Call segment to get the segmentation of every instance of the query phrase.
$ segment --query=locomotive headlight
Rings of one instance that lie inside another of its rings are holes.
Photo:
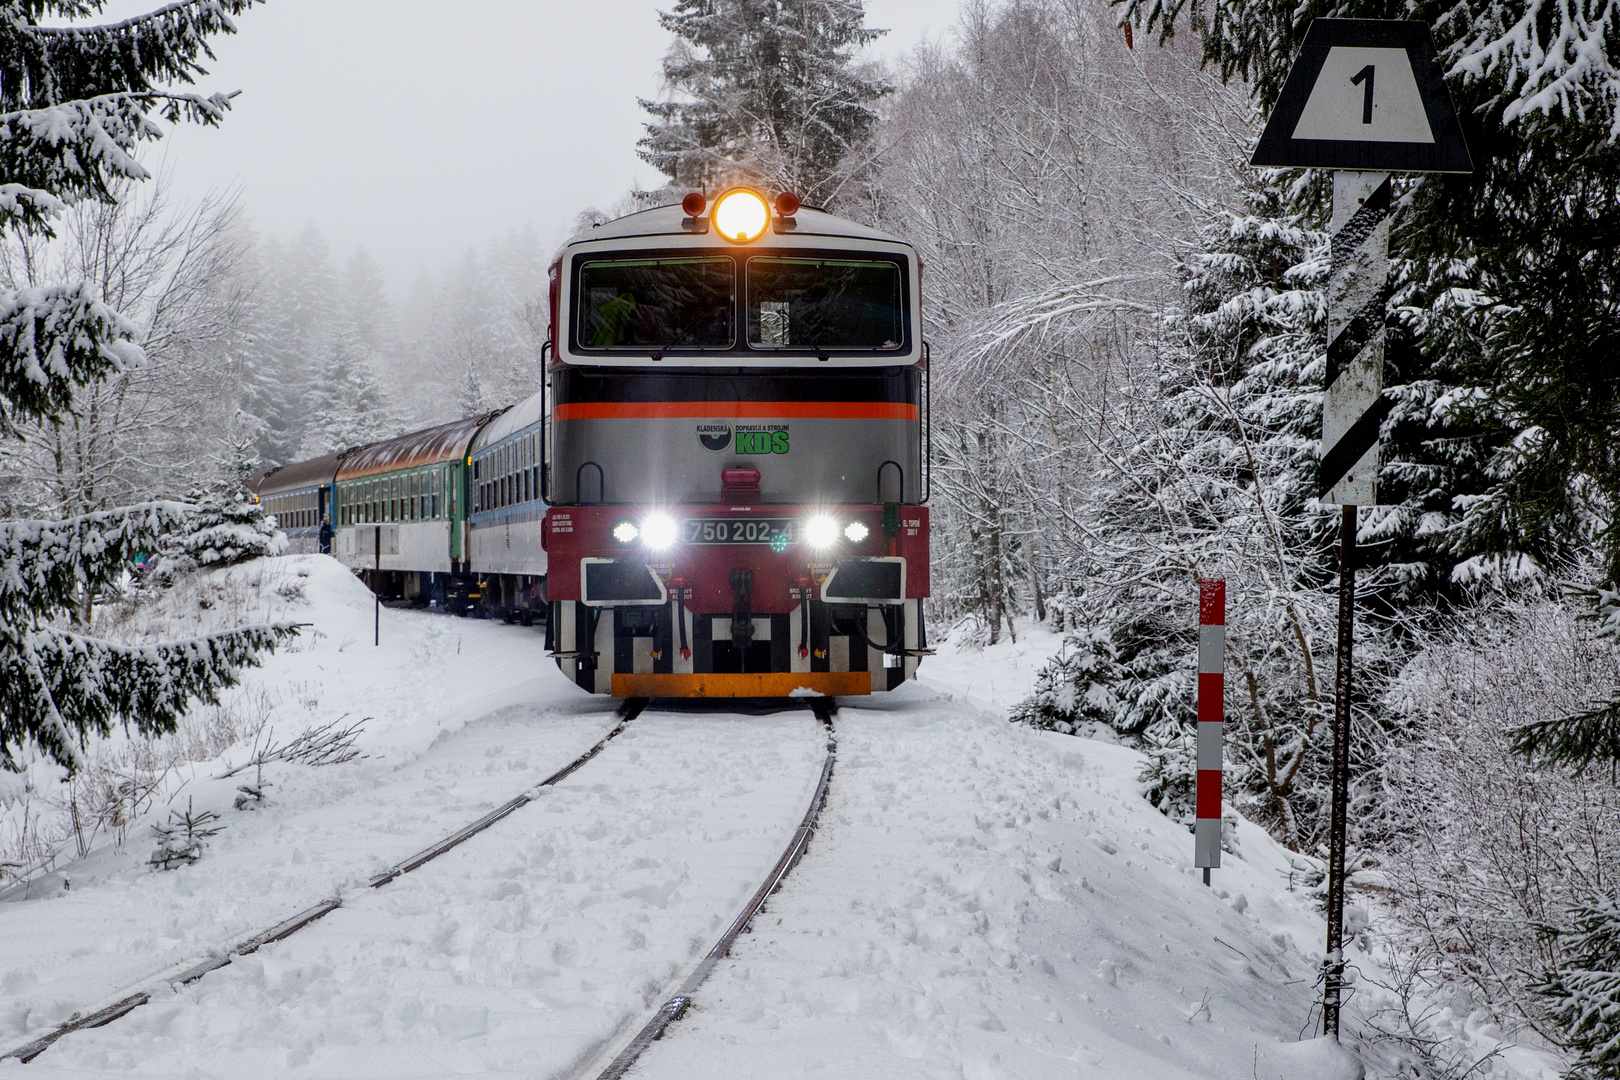
[[[769,207],[761,196],[751,190],[739,188],[723,194],[715,205],[712,218],[715,228],[723,237],[732,242],[745,243],[758,239],[764,232],[770,221]]]
[[[649,550],[660,551],[668,548],[675,543],[678,533],[677,523],[670,516],[663,514],[653,514],[642,520],[642,532],[644,544]]]
[[[820,549],[829,547],[837,541],[839,531],[837,523],[829,516],[821,515],[812,518],[805,522],[803,536],[812,547]]]
[[[629,521],[621,521],[613,527],[612,534],[615,540],[622,544],[630,544],[640,535],[640,531],[635,524]]]
[[[869,534],[869,529],[863,522],[853,521],[847,525],[843,531],[844,536],[852,543],[859,543],[865,540]]]

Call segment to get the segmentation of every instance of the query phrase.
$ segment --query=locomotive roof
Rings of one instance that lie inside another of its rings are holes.
[[[337,479],[345,480],[460,459],[474,433],[496,413],[488,413],[454,421],[368,445],[352,453],[345,461]]]
[[[331,483],[342,456],[339,452],[274,468],[266,471],[250,482],[249,487],[261,498],[266,495]]]
[[[602,223],[571,242],[569,246],[602,240],[664,235],[693,236],[714,234],[694,234],[681,226],[687,216],[680,205],[669,205],[644,210]],[[851,220],[838,217],[824,211],[801,207],[792,220],[796,223],[795,229],[778,235],[832,237],[897,243],[906,243],[899,238]],[[761,247],[770,244],[768,236],[757,242]],[[718,246],[728,246],[722,239],[715,237]]]

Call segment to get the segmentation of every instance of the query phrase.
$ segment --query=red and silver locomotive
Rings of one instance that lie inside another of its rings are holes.
[[[780,197],[773,202],[740,187],[709,203],[700,195],[602,224],[563,250],[551,269],[552,334],[541,433],[549,648],[563,671],[586,691],[634,697],[844,695],[892,689],[913,675],[927,648],[922,600],[929,595],[926,353],[921,337],[919,263],[914,249],[899,239]]]

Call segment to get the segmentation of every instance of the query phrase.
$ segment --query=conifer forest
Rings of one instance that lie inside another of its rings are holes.
[[[1103,930],[1102,891],[1122,887],[1070,854],[1028,854],[1089,915],[1046,954],[986,944],[986,965],[1053,985],[995,997],[936,955],[907,999],[875,972],[846,999],[801,987],[757,924],[733,956],[751,956],[728,996],[669,1027],[639,1075],[734,1075],[705,1069],[684,1030],[730,1047],[725,1007],[801,1034],[795,1047],[870,1009],[898,1063],[867,1075],[1017,1077],[1015,1047],[1051,1043],[1051,1075],[1620,1079],[1620,0],[967,0],[935,7],[929,34],[892,47],[884,11],[861,0],[649,0],[640,17],[663,50],[656,67],[593,86],[635,101],[639,174],[568,205],[464,237],[458,256],[415,267],[387,266],[368,244],[267,222],[248,189],[180,184],[188,159],[161,141],[228,130],[256,88],[214,73],[221,42],[253,38],[256,18],[290,0],[181,0],[149,13],[102,0],[0,0],[0,1067],[4,1056],[142,982],[38,990],[27,960],[8,968],[5,923],[50,896],[146,881],[207,881],[210,867],[304,801],[347,830],[339,801],[405,767],[409,754],[449,753],[450,728],[406,722],[411,708],[488,708],[558,656],[575,657],[525,615],[522,627],[378,607],[366,584],[327,556],[288,553],[287,525],[255,495],[267,471],[517,405],[540,391],[554,343],[550,274],[558,250],[624,216],[745,185],[898,238],[916,248],[927,346],[929,650],[918,689],[936,695],[945,720],[911,753],[847,698],[837,736],[859,755],[824,782],[830,818],[766,911],[793,922],[838,837],[891,812],[887,795],[867,805],[839,788],[888,745],[895,781],[972,822],[949,849],[994,853],[973,882],[1014,864],[995,831],[1081,818],[1086,798],[1144,807],[1192,901],[1208,896],[1190,866],[1200,795],[1200,580],[1224,579],[1223,864],[1262,866],[1268,884],[1221,888],[1220,919],[1273,896],[1308,932],[1254,931],[1260,952],[1222,924],[1184,936],[1277,989],[1291,1037],[1199,1034],[1252,1024],[1219,1002],[1262,992],[1235,976],[1163,975],[1186,1000],[1110,1006],[1166,1033],[1078,1035],[1066,1002],[1150,982],[1179,962]],[[1341,514],[1323,496],[1330,283],[1336,272],[1333,173],[1249,164],[1314,19],[1413,21],[1429,28],[1472,173],[1392,172],[1376,503],[1356,513],[1343,935],[1354,971],[1338,1041],[1316,1046],[1332,824]],[[153,1059],[72,1048],[77,1030],[43,1055],[76,1075],[197,1069],[255,1077],[253,1038],[268,1039],[282,1075],[369,1075],[307,1016],[306,1055],[273,1029],[230,1029],[241,1068],[142,1027]],[[993,943],[1001,910],[951,874],[949,852],[906,883],[915,902],[832,892],[845,918],[891,929],[902,907],[939,916],[827,964],[981,935]],[[631,981],[624,1017],[542,1056],[445,1070],[581,1075],[595,1053],[638,1028],[685,958]],[[503,1005],[382,1005],[376,1031],[497,1044]],[[403,672],[437,672],[414,696],[375,674],[372,698],[342,696],[348,667],[390,638]],[[184,941],[139,967],[142,975],[202,954],[214,930],[132,932],[105,952]],[[1076,832],[1109,867],[1149,850],[1093,831],[1117,815],[1094,807]],[[439,833],[507,798],[502,787],[420,814]],[[273,975],[270,943],[251,1002],[334,975]],[[384,868],[310,857],[339,893]],[[524,971],[568,971],[577,944],[548,946]],[[503,659],[488,685],[470,665],[476,646]],[[873,706],[884,725],[937,698]],[[209,978],[174,999],[205,1012]],[[561,172],[594,152],[559,146]],[[414,153],[432,156],[436,135],[423,129]]]

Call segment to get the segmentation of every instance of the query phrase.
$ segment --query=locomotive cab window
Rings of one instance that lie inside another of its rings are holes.
[[[586,261],[579,269],[576,314],[576,342],[583,349],[681,350],[728,349],[734,346],[735,266],[729,257]]]
[[[902,348],[905,336],[904,299],[900,267],[895,261],[880,261],[755,257],[746,262],[748,342],[755,349],[835,349],[894,350]]]

